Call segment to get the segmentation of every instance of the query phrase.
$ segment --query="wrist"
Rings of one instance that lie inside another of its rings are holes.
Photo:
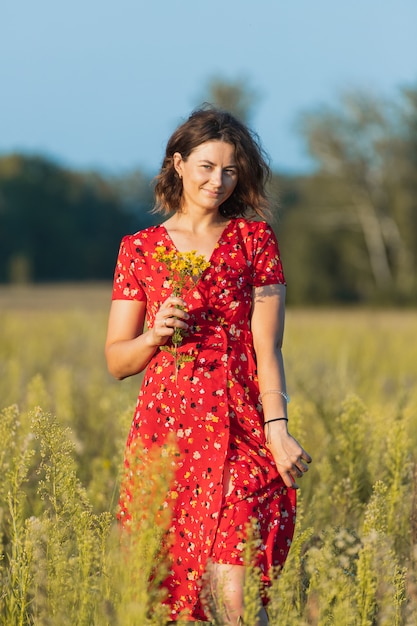
[[[155,334],[153,328],[152,328],[142,335],[144,342],[147,347],[148,348],[154,351],[156,351],[160,345],[161,344],[156,341]]]
[[[281,430],[287,431],[288,417],[278,417],[276,418],[269,418],[264,421],[264,428],[266,440],[266,443],[269,444],[271,443],[271,429],[272,427],[276,429]]]

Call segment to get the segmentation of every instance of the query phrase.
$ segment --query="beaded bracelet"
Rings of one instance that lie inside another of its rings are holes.
[[[284,417],[279,417],[281,418],[275,418],[268,420],[264,422],[264,427],[267,426],[266,441],[267,445],[271,443],[270,430],[269,424],[273,422],[280,421],[284,421],[288,422],[288,418]]]
[[[287,402],[288,403],[290,402],[290,398],[288,394],[287,393],[280,390],[270,389],[272,390],[267,390],[259,395],[259,402],[262,403],[262,399],[265,395],[272,394],[277,394],[282,396]]]

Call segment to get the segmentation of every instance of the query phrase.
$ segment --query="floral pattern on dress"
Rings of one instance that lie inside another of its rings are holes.
[[[187,304],[190,329],[179,349],[194,355],[192,361],[182,363],[176,386],[171,353],[158,350],[146,368],[127,442],[127,450],[138,437],[146,448],[162,445],[170,433],[174,433],[179,451],[174,483],[171,487],[170,502],[175,502],[170,533],[172,544],[170,549],[171,571],[164,584],[167,589],[172,621],[187,612],[190,621],[207,619],[199,599],[202,578],[209,559],[216,562],[243,565],[246,527],[249,521],[255,520],[260,536],[260,547],[258,559],[264,582],[268,585],[270,568],[283,566],[291,543],[295,521],[295,491],[286,488],[265,443],[262,408],[259,402],[259,390],[250,321],[253,288],[273,284],[285,284],[277,240],[271,227],[265,222],[235,218],[228,223],[214,248],[209,266],[195,285],[183,297]],[[167,251],[176,248],[164,226],[157,225],[123,238],[115,270],[113,299],[146,300],[146,323],[151,328],[161,303],[171,294],[166,267],[152,257],[156,246],[165,246]],[[129,490],[126,484],[120,502],[120,519],[128,517],[128,504],[123,495]],[[226,495],[224,487],[224,474],[231,477],[232,488]]]

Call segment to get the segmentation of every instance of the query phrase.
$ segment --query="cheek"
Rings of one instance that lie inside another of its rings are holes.
[[[238,180],[230,180],[232,181],[228,181],[227,188],[227,190],[230,196],[233,193],[237,185]]]

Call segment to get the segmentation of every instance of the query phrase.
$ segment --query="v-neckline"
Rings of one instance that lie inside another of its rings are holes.
[[[208,259],[205,257],[206,261],[211,264],[214,256],[217,250],[218,250],[223,239],[231,227],[235,223],[235,219],[231,218],[229,222],[225,226],[217,240],[210,255]],[[179,250],[172,238],[169,232],[164,224],[160,224],[160,226],[163,230],[166,238],[169,242],[172,248],[179,254],[185,254],[191,250],[183,251]]]

